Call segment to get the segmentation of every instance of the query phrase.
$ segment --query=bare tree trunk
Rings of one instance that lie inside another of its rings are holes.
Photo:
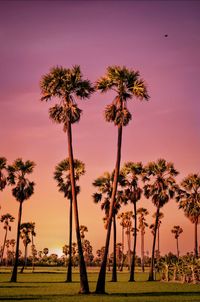
[[[136,251],[137,235],[137,215],[136,202],[134,202],[134,241],[133,252],[131,265],[131,269],[129,282],[134,282],[135,280],[135,267]]]
[[[31,238],[32,244],[32,258],[33,256],[32,261],[32,273],[34,273],[35,267],[35,258],[34,243],[33,234],[31,234],[32,240]]]
[[[17,234],[16,247],[15,260],[13,269],[11,278],[10,282],[17,282],[17,271],[18,265],[19,251],[19,247],[20,231],[21,220],[22,212],[22,200],[20,203],[18,215],[18,221]]]
[[[74,166],[73,152],[72,143],[72,138],[71,123],[68,121],[67,129],[68,145],[69,162],[70,170],[70,177],[72,189],[72,199],[73,203],[74,215],[75,224],[77,241],[79,256],[79,260],[80,280],[80,293],[87,294],[89,293],[89,285],[87,275],[86,267],[83,254],[81,239],[80,235],[79,224],[78,208],[77,201],[75,185]]]
[[[131,239],[130,234],[131,230],[130,232],[130,227],[128,227],[127,235],[127,239],[128,251],[128,268],[130,271],[131,263]]]
[[[108,219],[107,234],[106,238],[105,249],[103,259],[100,270],[97,283],[96,290],[95,292],[99,294],[104,294],[105,292],[106,269],[107,259],[109,246],[111,230],[113,213],[115,200],[117,189],[119,172],[120,170],[121,153],[122,135],[122,126],[118,126],[118,135],[117,152],[117,156],[115,170],[114,174],[113,187],[110,205],[109,215]]]
[[[68,264],[67,277],[66,282],[72,282],[72,199],[70,199],[70,207],[69,224],[69,259]]]
[[[156,237],[158,225],[159,215],[160,208],[158,206],[157,209],[156,216],[155,229],[153,241],[152,251],[151,264],[150,268],[148,281],[154,281],[154,257],[155,251]]]
[[[116,256],[116,214],[114,214],[113,217],[113,265],[112,276],[112,280],[110,281],[114,282],[117,282],[117,271]]]
[[[158,252],[158,258],[160,254],[160,227],[158,224],[158,230],[157,228],[158,236],[157,240],[158,248],[157,246]]]

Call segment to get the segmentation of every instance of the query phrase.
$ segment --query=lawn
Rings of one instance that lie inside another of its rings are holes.
[[[154,282],[146,282],[147,274],[139,273],[136,274],[136,282],[132,283],[127,282],[129,273],[125,272],[118,274],[118,282],[116,283],[108,282],[111,278],[110,272],[107,275],[107,279],[106,288],[108,295],[96,295],[92,294],[88,295],[79,295],[79,273],[75,270],[73,274],[73,283],[69,284],[64,282],[65,278],[65,270],[62,268],[37,268],[34,274],[27,270],[22,274],[18,274],[18,283],[10,283],[10,271],[1,269],[0,278],[0,301],[22,301],[63,302],[110,302],[114,301],[119,302],[127,301],[125,302],[159,302],[157,301],[166,302],[168,301],[173,302],[185,302],[200,301],[200,285],[194,284],[167,283],[158,281]],[[90,289],[92,293],[94,291],[98,274],[97,271],[92,270],[88,270],[88,276],[90,284]]]

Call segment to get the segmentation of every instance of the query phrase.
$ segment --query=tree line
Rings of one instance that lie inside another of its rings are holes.
[[[75,172],[76,168],[76,161],[73,154],[72,131],[72,125],[80,120],[82,111],[78,106],[77,99],[87,99],[97,90],[104,93],[110,90],[116,94],[111,104],[107,105],[105,109],[105,118],[107,122],[112,122],[117,128],[118,132],[116,162],[114,171],[110,177],[110,187],[109,192],[102,191],[101,186],[98,181],[94,181],[94,185],[98,191],[93,196],[96,202],[105,202],[104,197],[109,201],[105,212],[106,236],[103,257],[96,287],[96,293],[105,294],[106,269],[112,224],[116,230],[116,223],[115,221],[117,209],[121,202],[133,204],[134,222],[134,239],[133,254],[131,262],[131,269],[129,281],[134,281],[137,229],[137,207],[136,205],[142,194],[151,199],[156,208],[154,232],[149,279],[153,280],[155,246],[159,221],[160,209],[170,200],[175,197],[180,206],[195,225],[195,256],[198,257],[197,238],[197,225],[199,221],[200,191],[199,193],[200,182],[200,178],[198,174],[191,174],[182,181],[181,185],[177,184],[175,179],[178,174],[173,163],[168,162],[164,159],[159,159],[146,165],[140,163],[128,162],[121,170],[121,152],[123,128],[128,125],[132,117],[127,105],[127,101],[133,99],[148,101],[149,97],[144,80],[140,78],[139,72],[125,67],[115,66],[109,66],[106,71],[105,75],[96,81],[94,86],[88,79],[84,80],[79,66],[75,66],[70,69],[56,66],[50,69],[50,72],[42,76],[40,83],[41,93],[42,94],[41,101],[50,101],[55,98],[58,103],[49,109],[49,118],[55,122],[63,125],[63,131],[67,133],[68,145],[68,155],[67,162],[58,165],[54,176],[58,183],[59,189],[71,202],[69,223],[71,228],[72,212],[74,215],[75,227],[79,257],[80,281],[80,293],[89,293],[89,287],[80,230],[77,197],[80,189],[76,184],[81,174],[77,176]],[[22,211],[22,204],[34,193],[34,182],[30,181],[26,176],[33,171],[35,163],[31,161],[24,161],[18,158],[13,164],[7,167],[8,174],[7,178],[1,176],[1,191],[7,183],[13,186],[12,192],[17,201],[19,201],[19,211],[17,233],[15,261],[11,279],[12,283],[17,281],[17,270],[19,254],[19,242]],[[64,188],[66,184],[63,180],[62,175],[62,169],[64,164],[68,165],[68,175],[66,179],[68,183],[69,195]],[[116,271],[113,271],[113,277],[116,281]],[[141,182],[145,184],[142,188],[140,185]]]

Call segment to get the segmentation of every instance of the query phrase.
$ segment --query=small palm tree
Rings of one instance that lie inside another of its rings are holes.
[[[142,190],[139,185],[139,178],[141,175],[143,171],[143,167],[141,162],[136,163],[132,162],[126,162],[123,167],[122,170],[125,177],[126,185],[125,194],[127,197],[129,203],[133,204],[134,210],[134,242],[132,259],[131,264],[131,268],[129,282],[131,282],[135,281],[135,265],[136,253],[137,233],[137,203],[140,199],[142,194]]]
[[[163,220],[160,220],[164,218],[164,214],[161,212],[159,212],[158,218],[157,233],[157,249],[158,257],[160,257],[160,229],[162,221]],[[152,229],[152,232],[154,236],[155,228],[155,223],[150,225],[150,229]],[[157,216],[156,211],[152,216],[156,221],[156,214]]]
[[[155,229],[153,241],[152,252],[151,263],[149,275],[149,281],[154,281],[154,259],[156,239],[159,217],[160,210],[169,200],[173,198],[177,189],[176,183],[174,177],[178,175],[178,173],[175,169],[173,163],[168,162],[164,159],[160,159],[155,162],[150,162],[145,168],[145,174],[143,179],[146,184],[144,186],[144,193],[147,198],[152,198],[153,203],[157,209],[156,214],[155,225]]]
[[[70,175],[70,165],[69,158],[66,158],[66,159],[62,161],[56,166],[54,174],[54,178],[57,182],[58,187],[60,192],[64,193],[64,197],[65,197],[70,201],[69,220],[69,256],[68,267],[67,271],[66,282],[72,282],[72,215],[72,189]],[[82,161],[75,159],[74,160],[74,168],[76,187],[76,193],[77,195],[80,191],[80,186],[77,185],[77,181],[79,180],[80,176],[85,174],[85,165]]]
[[[115,66],[109,66],[107,69],[106,75],[98,80],[95,87],[103,93],[110,90],[115,92],[116,96],[111,104],[106,106],[105,113],[105,117],[107,122],[113,122],[118,128],[117,156],[116,160],[112,193],[110,205],[107,233],[106,240],[104,256],[99,274],[96,288],[96,292],[101,294],[105,293],[105,288],[106,266],[109,246],[114,207],[116,192],[117,192],[118,178],[120,171],[121,153],[122,135],[122,131],[123,127],[128,125],[128,124],[131,119],[131,114],[127,108],[127,100],[131,99],[134,97],[138,98],[141,100],[148,100],[149,98],[146,87],[143,80],[139,78],[139,73],[137,70],[136,72],[125,67]]]
[[[7,235],[8,231],[11,231],[11,225],[9,223],[14,221],[15,218],[10,214],[8,213],[3,215],[2,215],[0,220],[3,224],[4,222],[4,224],[3,228],[5,229],[5,233],[3,245],[2,250],[1,259],[1,263],[3,263],[3,259],[4,255],[5,246],[7,238]]]
[[[190,220],[194,225],[194,251],[196,259],[198,256],[198,243],[197,228],[198,224],[200,221],[200,176],[197,174],[189,174],[181,183],[181,188],[179,188],[178,193],[176,199],[179,203],[179,208],[182,208],[185,214]]]
[[[140,229],[141,235],[141,264],[142,270],[144,273],[144,242],[145,228],[148,227],[148,223],[146,222],[146,218],[145,218],[149,213],[147,209],[142,207],[137,209],[137,214],[139,215],[138,220],[139,218],[139,224],[138,228]]]
[[[117,218],[121,220],[120,223],[120,224],[122,228],[122,257],[120,271],[123,271],[123,267],[125,258],[124,251],[125,244],[124,243],[125,239],[124,241],[125,235],[125,230],[127,226],[126,216],[126,212],[121,212],[123,213],[118,214]],[[126,201],[125,202],[126,204]]]
[[[32,243],[31,242],[31,237],[30,239],[31,231],[32,225],[31,227],[30,223],[22,223],[20,226],[20,236],[23,242],[25,250],[24,248],[24,262],[20,272],[23,273],[24,269],[27,265],[27,256],[28,244]]]
[[[55,67],[51,68],[50,72],[42,77],[40,84],[42,95],[41,101],[48,101],[55,97],[60,102],[54,106],[50,108],[49,113],[51,119],[56,123],[63,124],[63,128],[64,132],[67,132],[68,142],[68,150],[70,170],[70,175],[74,213],[77,242],[79,253],[80,277],[80,293],[89,293],[89,287],[86,268],[82,248],[79,227],[79,220],[77,198],[76,193],[75,178],[74,165],[72,141],[72,125],[80,120],[81,110],[78,106],[75,101],[75,97],[79,99],[86,99],[90,97],[94,90],[89,80],[84,80],[79,66],[74,66],[73,68],[69,69],[61,67]]]
[[[8,166],[8,180],[10,185],[14,186],[15,187],[11,190],[13,195],[19,203],[19,212],[18,216],[17,235],[16,246],[15,261],[14,266],[11,278],[11,282],[16,282],[17,280],[17,272],[19,253],[19,249],[20,229],[22,213],[22,208],[23,202],[31,197],[31,196],[34,192],[34,182],[30,181],[26,176],[32,173],[35,166],[35,162],[29,160],[24,162],[20,158],[15,160],[12,166]]]
[[[97,203],[101,202],[101,209],[104,210],[105,214],[104,220],[105,226],[106,230],[107,229],[108,223],[108,218],[110,206],[110,199],[112,195],[112,190],[114,173],[110,174],[109,172],[105,172],[102,176],[98,178],[93,182],[93,186],[97,188],[98,192],[94,193],[93,196],[93,200],[96,204]],[[116,216],[123,200],[123,192],[119,190],[118,189],[117,194],[115,201],[113,216],[113,263],[112,278],[111,282],[116,282],[117,280],[117,272],[116,253],[116,240],[117,236],[116,221]],[[119,174],[119,180],[121,187],[125,184],[123,175]]]
[[[7,179],[5,173],[5,172],[7,168],[6,163],[7,163],[7,159],[4,157],[0,157],[0,191],[4,191],[3,190],[5,187],[7,183]]]
[[[180,235],[183,231],[183,230],[179,225],[175,225],[175,227],[174,225],[171,231],[173,235],[174,234],[176,240],[177,252],[177,258],[179,258],[180,251],[179,250],[179,244],[178,240]]]
[[[80,231],[81,239],[83,240],[85,237],[85,232],[88,232],[88,228],[86,226],[82,225],[80,225]]]

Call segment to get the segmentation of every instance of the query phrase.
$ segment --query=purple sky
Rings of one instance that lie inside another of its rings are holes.
[[[52,124],[48,117],[48,104],[40,103],[39,81],[42,75],[48,72],[50,67],[57,65],[69,67],[75,64],[80,64],[85,77],[93,81],[103,75],[108,65],[123,65],[140,71],[141,77],[145,79],[151,98],[149,102],[129,101],[129,107],[134,118],[124,132],[122,154],[122,163],[129,160],[147,162],[162,157],[174,162],[175,166],[180,172],[179,180],[191,172],[199,172],[200,136],[200,105],[198,92],[200,63],[200,1],[0,1],[0,64],[1,68],[0,81],[0,125],[1,147],[0,156],[6,156],[10,164],[17,157],[34,160],[37,164],[33,178],[37,184],[34,196],[24,204],[23,221],[36,221],[37,243],[38,250],[47,247],[53,249],[62,248],[67,237],[68,215],[68,205],[61,194],[57,192],[56,183],[51,179],[55,165],[67,155],[67,139],[60,126]],[[88,238],[96,249],[104,245],[105,233],[102,229],[102,214],[98,205],[93,204],[91,195],[94,191],[91,185],[92,181],[106,170],[110,171],[114,168],[116,149],[117,128],[104,121],[103,112],[105,105],[112,102],[113,93],[102,95],[95,93],[90,100],[79,103],[83,113],[80,123],[73,127],[74,155],[85,162],[87,173],[81,180],[82,191],[79,197],[80,223],[89,226]],[[181,251],[185,252],[194,248],[191,238],[193,231],[192,225],[177,208],[176,202],[172,201],[163,208],[164,217],[161,233],[165,239],[161,239],[161,252],[166,253],[170,249],[175,252],[175,244],[170,229],[176,224],[180,224],[184,230],[180,244]],[[1,195],[2,213],[9,212],[16,217],[18,205],[13,199],[8,187]],[[151,205],[151,201],[143,199],[138,206],[145,206],[151,211],[147,221],[152,222],[152,215],[155,210]],[[148,230],[146,236],[146,249],[150,251],[153,237]],[[14,238],[16,230],[14,225],[12,234]]]

